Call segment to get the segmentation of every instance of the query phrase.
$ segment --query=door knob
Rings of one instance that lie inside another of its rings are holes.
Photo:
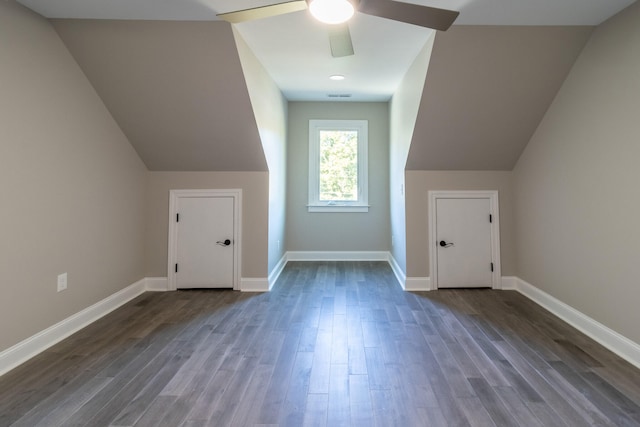
[[[215,243],[221,246],[225,246],[225,247],[230,245],[231,244],[231,240],[227,239],[223,241],[218,241]]]
[[[447,243],[446,241],[442,240],[439,243],[440,246],[445,248],[448,247],[453,246],[455,245],[451,242]]]

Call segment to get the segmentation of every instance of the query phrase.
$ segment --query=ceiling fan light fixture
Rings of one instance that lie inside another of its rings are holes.
[[[334,74],[329,76],[329,79],[335,81],[340,81],[345,80],[345,76],[340,74]]]
[[[353,15],[355,11],[353,5],[347,0],[313,0],[309,5],[309,9],[312,16],[321,22],[329,24],[339,24],[348,21]]]

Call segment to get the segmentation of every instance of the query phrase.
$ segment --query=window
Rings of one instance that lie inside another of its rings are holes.
[[[367,138],[368,122],[364,120],[310,120],[309,125],[309,201],[308,208],[309,212],[368,212],[367,151]]]

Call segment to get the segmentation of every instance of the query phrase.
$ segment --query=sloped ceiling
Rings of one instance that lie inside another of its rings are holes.
[[[215,171],[267,171],[267,166],[231,26],[225,22],[82,20],[51,20],[56,30],[146,165],[149,170]]]
[[[591,33],[593,27],[575,26],[553,27],[519,26],[455,26],[446,32],[438,32],[436,36],[406,167],[409,170],[511,170],[514,166]]]
[[[224,22],[105,20],[56,20],[52,21],[59,34],[147,166],[151,170],[206,170],[229,171],[267,170],[267,165],[231,26]],[[406,166],[407,170],[511,170],[554,97],[594,27],[577,26],[555,27],[517,26],[454,26],[448,32],[437,32]]]

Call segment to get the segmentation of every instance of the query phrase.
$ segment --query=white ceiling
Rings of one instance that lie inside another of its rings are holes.
[[[236,27],[289,100],[333,100],[328,94],[349,94],[352,101],[386,100],[390,98],[408,68],[430,35],[432,30],[361,14],[357,14],[349,24],[355,52],[353,57],[334,58],[330,55],[327,28],[313,20],[306,11],[240,24]],[[598,25],[636,0],[412,0],[413,3],[462,11],[455,25]],[[280,2],[285,0],[17,0],[23,4],[48,18],[170,20],[216,20],[216,14]],[[335,82],[328,79],[330,74],[345,74],[345,81]]]

